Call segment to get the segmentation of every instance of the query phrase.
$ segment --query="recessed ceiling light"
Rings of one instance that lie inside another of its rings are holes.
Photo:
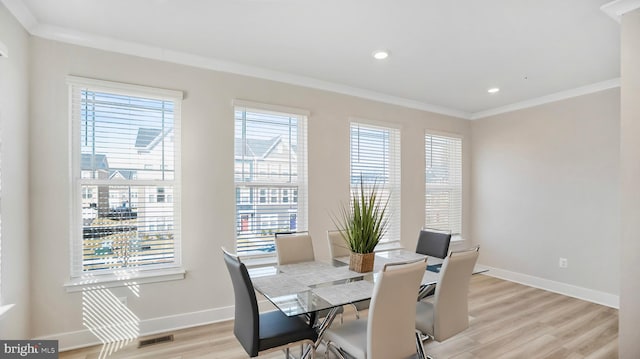
[[[389,54],[389,51],[385,50],[379,50],[373,52],[373,57],[376,59],[380,60],[388,58]]]
[[[493,88],[491,88],[487,90],[488,93],[493,94],[497,93],[501,90],[499,88],[495,87]]]

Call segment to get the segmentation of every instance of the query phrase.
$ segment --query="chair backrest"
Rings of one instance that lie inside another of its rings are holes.
[[[254,357],[258,355],[259,347],[259,315],[257,302],[254,288],[245,265],[241,263],[238,257],[230,253],[223,248],[223,256],[232,281],[234,291],[235,305],[234,334],[245,350],[250,357]]]
[[[315,260],[313,245],[311,236],[307,233],[289,233],[285,234],[276,234],[275,239],[275,245],[277,257],[277,261],[279,265],[289,264]]]
[[[416,354],[415,330],[416,303],[419,290],[426,267],[426,258],[418,261],[404,264],[386,264],[374,286],[369,312],[367,326],[367,359],[407,358]]]
[[[416,253],[418,253],[439,258],[445,258],[448,253],[451,237],[451,233],[447,233],[424,229],[420,231],[416,248]]]
[[[343,236],[342,235],[342,231],[336,230],[332,231],[327,231],[327,237],[329,245],[330,255],[332,259],[339,257],[349,256],[351,252]]]
[[[440,279],[437,284],[434,299],[434,336],[436,341],[442,341],[464,330],[469,327],[468,314],[468,294],[469,282],[479,255],[479,247],[473,249],[459,252],[453,252],[445,259],[440,272]]]

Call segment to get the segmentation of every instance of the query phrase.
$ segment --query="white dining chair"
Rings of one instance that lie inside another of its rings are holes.
[[[331,230],[327,232],[327,237],[329,245],[330,254],[331,260],[339,257],[344,257],[349,256],[351,252],[343,236],[342,231],[338,230]]]
[[[468,298],[469,282],[479,255],[479,246],[469,250],[450,253],[445,259],[440,272],[440,278],[436,286],[435,293],[431,300],[418,301],[416,308],[416,329],[439,342],[449,338],[468,328],[469,324],[468,315]]]
[[[275,234],[275,244],[277,260],[278,265],[282,265],[310,261],[314,261],[315,257],[312,239],[308,233],[288,233],[284,234]]]
[[[426,267],[426,258],[415,262],[407,263],[391,263],[385,265],[374,285],[369,313],[367,319],[348,321],[339,327],[327,329],[323,338],[327,344],[327,353],[332,352],[341,358],[345,358],[345,354],[358,359],[403,359],[417,356],[420,339],[415,329],[415,306],[419,289]]]

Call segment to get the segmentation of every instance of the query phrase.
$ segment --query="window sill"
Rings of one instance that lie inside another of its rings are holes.
[[[10,304],[6,305],[0,306],[0,319],[2,319],[9,310],[15,306],[14,304]]]
[[[241,261],[248,267],[246,268],[252,268],[268,266],[273,266],[277,264],[277,259],[275,254],[268,255],[259,255],[240,257]]]
[[[375,247],[374,252],[381,252],[399,249],[403,248],[399,241],[395,241],[381,242]]]
[[[185,278],[186,271],[181,268],[172,268],[168,269],[146,270],[143,271],[125,270],[112,274],[96,275],[86,274],[78,278],[74,278],[63,285],[67,292],[77,292],[86,290],[119,287],[175,280],[181,280]]]

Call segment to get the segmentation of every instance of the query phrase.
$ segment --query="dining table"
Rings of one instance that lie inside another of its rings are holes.
[[[349,269],[349,257],[338,257],[328,261],[312,261],[281,265],[271,265],[249,268],[249,274],[255,290],[261,294],[278,309],[288,316],[307,315],[310,319],[310,324],[315,326],[318,333],[318,337],[315,347],[321,342],[322,336],[343,306],[371,299],[375,283],[385,264],[392,263],[412,262],[427,257],[427,269],[423,275],[421,288],[416,288],[417,299],[420,292],[425,293],[433,288],[439,280],[439,266],[444,261],[440,258],[430,257],[400,248],[375,253],[374,266],[373,271],[365,273],[356,272]],[[477,265],[473,273],[479,273],[485,270]],[[317,320],[320,312],[323,320]],[[306,357],[309,352],[305,352],[302,357]]]

